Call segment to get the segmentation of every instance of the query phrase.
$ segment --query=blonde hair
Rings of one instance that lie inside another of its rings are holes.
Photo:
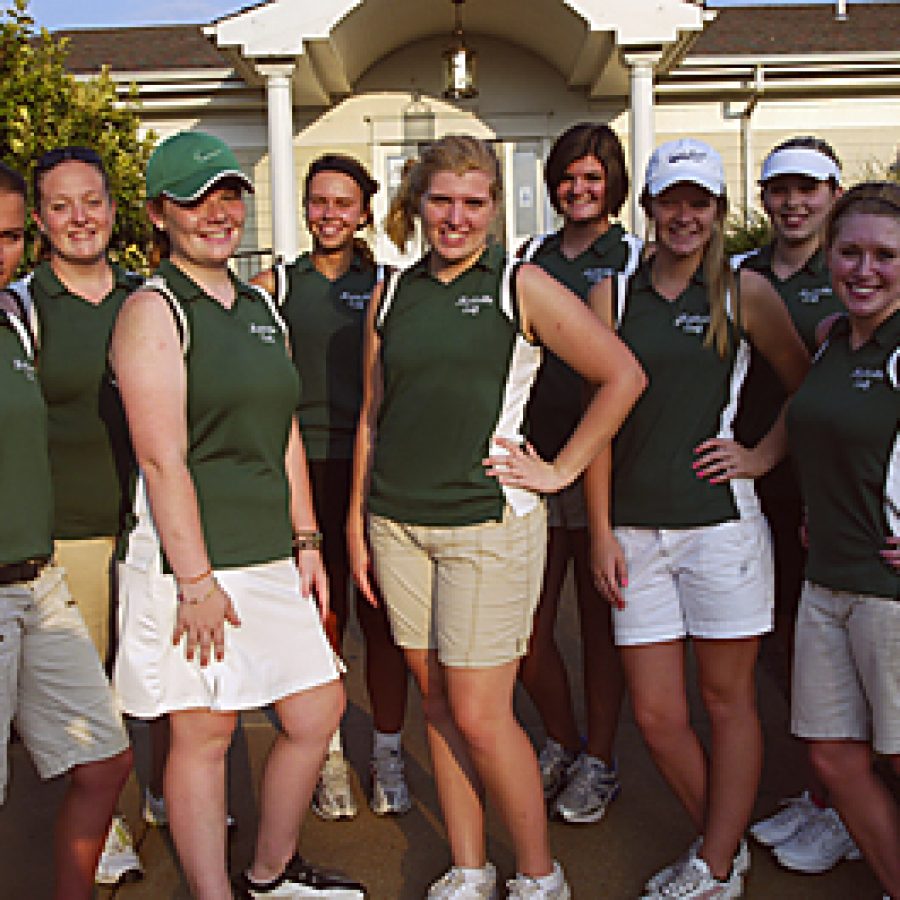
[[[404,167],[401,183],[392,201],[384,223],[385,230],[389,238],[399,249],[403,249],[413,232],[421,201],[433,176],[439,172],[449,171],[459,175],[472,171],[484,172],[491,180],[490,195],[495,202],[499,198],[501,190],[501,178],[499,162],[491,146],[484,140],[464,135],[451,134],[444,137],[429,146],[418,160],[409,160]]]
[[[713,195],[717,205],[717,214],[712,226],[710,239],[704,251],[703,270],[707,286],[708,302],[710,309],[710,321],[704,339],[704,347],[714,346],[720,357],[724,357],[728,353],[731,337],[731,319],[737,324],[740,320],[738,310],[739,300],[736,280],[725,247],[724,225],[727,208],[727,197],[724,193],[720,196]],[[650,243],[651,199],[646,186],[638,200],[648,217],[646,243]],[[729,295],[731,299],[732,313],[730,318],[728,307]]]

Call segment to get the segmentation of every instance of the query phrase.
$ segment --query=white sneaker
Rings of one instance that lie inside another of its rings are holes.
[[[742,896],[742,876],[736,872],[734,865],[727,879],[720,881],[713,876],[705,860],[695,855],[689,855],[678,865],[671,867],[671,876],[658,885],[655,890],[644,894],[642,900],[698,900],[730,900]]]
[[[811,799],[808,791],[804,791],[799,797],[792,798],[781,802],[781,809],[774,814],[752,825],[749,830],[751,835],[760,843],[766,846],[774,847],[786,841],[795,835],[808,821],[818,809]]]
[[[620,790],[616,768],[607,766],[603,761],[581,752],[567,774],[567,783],[554,804],[554,812],[566,822],[578,824],[594,823],[602,818],[608,805],[616,798]]]
[[[513,879],[507,881],[508,896],[509,900],[569,900],[571,893],[559,863],[554,861],[553,870],[551,874],[540,879],[520,874]]]
[[[146,824],[156,827],[164,827],[168,825],[168,819],[165,801],[164,797],[157,797],[147,788],[145,788],[143,805],[142,806],[142,818]]]
[[[488,861],[483,868],[471,868],[453,867],[440,878],[431,885],[426,896],[426,900],[496,900],[496,868]]]
[[[861,854],[837,813],[832,807],[822,810],[817,809],[814,815],[810,817],[805,825],[788,840],[774,848],[773,853],[780,864],[789,869],[808,874],[817,874],[826,872],[843,860],[859,859]]]
[[[348,766],[343,753],[339,751],[333,751],[328,754],[321,770],[312,800],[312,809],[320,818],[330,821],[354,818],[359,811],[351,788]]]
[[[412,805],[408,786],[405,778],[402,750],[382,749],[372,755],[370,762],[371,784],[370,809],[377,815],[398,815],[408,812]]]
[[[364,900],[368,895],[364,885],[340,873],[318,868],[303,860],[299,855],[295,854],[289,862],[280,876],[270,882],[263,884],[251,881],[246,873],[241,873],[232,882],[236,897],[240,900],[255,900],[255,898],[285,898],[285,900],[299,900],[305,898],[325,897],[331,900]]]
[[[545,800],[552,801],[564,787],[567,773],[576,759],[576,754],[567,750],[559,743],[552,738],[548,738],[538,755],[538,760],[542,781]]]
[[[647,881],[644,888],[644,895],[654,895],[663,884],[673,878],[678,868],[686,864],[689,859],[697,856],[703,840],[702,834],[694,840],[685,854],[673,863],[665,867]],[[746,874],[750,867],[751,860],[747,841],[742,839],[732,863],[732,873],[740,877]]]
[[[114,886],[128,882],[136,882],[143,878],[143,870],[138,856],[134,848],[132,836],[123,817],[116,814],[113,818],[95,874],[95,884],[102,886]]]

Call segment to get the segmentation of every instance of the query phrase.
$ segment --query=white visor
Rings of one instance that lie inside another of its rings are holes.
[[[841,179],[840,168],[830,157],[816,150],[808,148],[791,147],[771,152],[764,161],[759,183],[764,184],[771,179],[783,175],[798,175],[807,176],[819,181],[833,180],[839,186]]]

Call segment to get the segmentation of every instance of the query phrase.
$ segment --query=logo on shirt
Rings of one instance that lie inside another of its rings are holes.
[[[259,338],[263,343],[272,344],[276,343],[281,330],[276,326],[267,324],[250,323],[249,328],[250,334]]]
[[[585,280],[591,285],[595,285],[601,281],[614,275],[617,270],[611,267],[605,267],[599,266],[588,268],[583,270],[582,274]]]
[[[702,335],[705,331],[710,322],[710,314],[698,314],[680,313],[673,321],[673,326],[686,334],[693,335]]]
[[[832,297],[833,291],[830,286],[823,286],[812,288],[802,288],[799,293],[798,299],[801,304],[815,305],[819,303],[823,297]]]
[[[34,382],[36,378],[36,370],[32,362],[22,359],[15,358],[12,362],[13,370],[23,373],[26,379],[32,382]]]
[[[350,309],[354,311],[363,311],[371,297],[371,292],[365,293],[355,293],[348,291],[342,291],[338,298]]]
[[[869,368],[858,366],[851,371],[850,376],[853,387],[858,390],[868,391],[873,384],[885,381],[885,372],[879,369]]]
[[[454,302],[464,315],[477,316],[483,307],[494,305],[494,298],[489,295],[482,295],[480,296],[461,296]]]

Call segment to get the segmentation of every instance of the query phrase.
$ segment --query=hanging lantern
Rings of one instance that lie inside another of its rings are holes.
[[[454,7],[454,26],[451,45],[442,55],[444,63],[444,97],[450,100],[471,99],[478,95],[476,84],[476,62],[477,54],[466,46],[462,25],[462,6],[465,0],[452,0]]]

